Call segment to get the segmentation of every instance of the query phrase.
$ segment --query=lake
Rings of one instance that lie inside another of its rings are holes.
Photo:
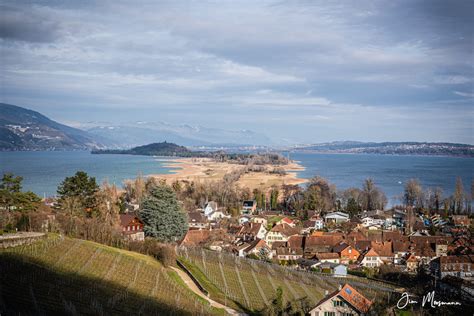
[[[397,197],[403,193],[404,185],[409,179],[414,178],[418,179],[423,187],[441,187],[446,195],[453,194],[456,178],[461,177],[463,181],[465,191],[470,192],[474,168],[474,159],[463,157],[429,156],[416,156],[356,154],[326,154],[304,153],[291,153],[290,158],[299,162],[307,169],[299,173],[299,177],[310,178],[316,175],[320,175],[336,185],[338,189],[346,189],[350,187],[361,187],[364,180],[370,177],[385,193],[391,204],[399,203]]]
[[[93,155],[86,151],[77,151],[71,152],[65,151],[25,152],[0,152],[0,165],[1,173],[11,172],[24,178],[23,183],[23,189],[32,191],[41,196],[45,195],[50,196],[55,195],[58,185],[63,181],[65,177],[73,175],[79,170],[87,172],[90,176],[94,176],[99,184],[106,180],[110,183],[121,186],[124,180],[136,178],[139,174],[146,175],[172,172],[171,168],[163,167],[170,162],[168,160],[147,156],[119,155],[110,154],[104,155]]]
[[[411,178],[418,178],[424,187],[441,187],[446,194],[451,194],[454,189],[456,177],[460,176],[463,181],[465,190],[469,192],[473,178],[474,158],[426,156],[366,155],[342,154],[334,154],[292,153],[290,158],[298,161],[307,169],[298,173],[300,177],[309,178],[318,175],[326,178],[340,189],[345,189],[351,187],[361,187],[364,180],[369,177],[373,178],[375,182],[386,194],[390,201],[390,205],[398,202],[395,197],[402,194],[404,183]],[[2,173],[10,172],[24,177],[23,186],[25,190],[30,190],[40,195],[54,195],[59,184],[67,176],[72,176],[77,170],[82,170],[95,177],[99,183],[105,180],[120,186],[124,180],[134,178],[139,174],[146,175],[172,172],[171,168],[164,167],[168,160],[153,157],[126,155],[92,155],[88,152],[50,152],[0,152],[0,168]]]

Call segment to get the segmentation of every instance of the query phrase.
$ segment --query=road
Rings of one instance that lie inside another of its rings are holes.
[[[191,290],[195,293],[209,302],[211,306],[216,308],[223,309],[230,315],[246,315],[224,305],[211,299],[204,294],[197,286],[194,282],[189,276],[188,274],[180,269],[173,267],[171,267],[180,277]]]

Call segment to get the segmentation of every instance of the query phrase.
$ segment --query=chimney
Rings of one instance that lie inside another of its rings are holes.
[[[327,289],[326,291],[325,289],[325,296],[327,296],[329,294]]]
[[[342,290],[342,286],[343,285],[339,284],[338,289],[339,291]]]

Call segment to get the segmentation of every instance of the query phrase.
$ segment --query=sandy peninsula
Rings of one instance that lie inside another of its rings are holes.
[[[179,158],[167,160],[165,166],[172,169],[170,174],[162,174],[150,175],[165,180],[169,183],[176,181],[214,181],[222,179],[224,175],[233,171],[245,168],[244,165],[222,162],[218,162],[212,159],[206,158]],[[307,179],[298,178],[297,172],[305,169],[296,162],[292,162],[282,167],[287,173],[282,175],[267,172],[249,172],[242,175],[237,183],[242,187],[247,187],[251,189],[259,188],[263,189],[271,187],[275,185],[279,187],[285,184],[290,185],[303,184]],[[263,166],[268,170],[272,170],[276,166],[268,165]]]

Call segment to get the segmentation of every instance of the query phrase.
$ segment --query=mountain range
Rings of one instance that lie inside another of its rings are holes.
[[[151,143],[166,141],[179,144],[183,146],[208,146],[212,147],[221,146],[228,147],[244,145],[268,145],[273,142],[266,135],[249,130],[227,130],[211,127],[184,125],[175,125],[163,122],[135,122],[116,124],[90,122],[81,125],[81,129],[68,126],[52,120],[38,112],[10,104],[0,103],[0,150],[84,150],[109,148],[116,149],[130,148]]]

